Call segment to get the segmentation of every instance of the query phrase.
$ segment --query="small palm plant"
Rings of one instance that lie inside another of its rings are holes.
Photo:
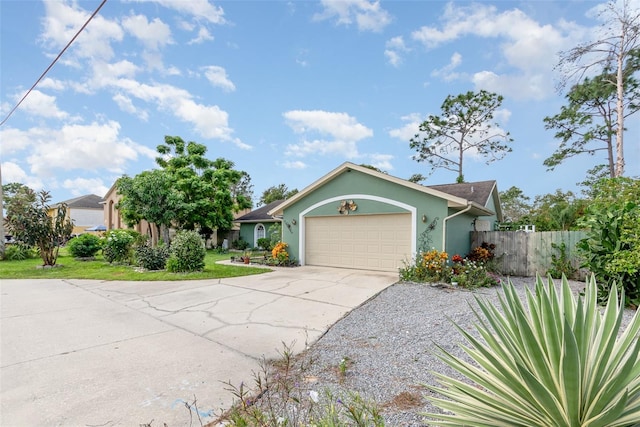
[[[527,310],[511,283],[502,285],[503,293],[499,298],[500,310],[490,303],[476,298],[484,318],[475,310],[479,338],[458,327],[468,344],[461,347],[475,363],[470,363],[440,348],[439,357],[468,380],[462,381],[436,373],[442,387],[428,387],[445,398],[430,398],[434,404],[447,412],[443,414],[426,414],[436,420],[430,423],[439,426],[571,426],[608,427],[640,425],[640,316],[638,311],[624,331],[620,332],[625,298],[619,295],[614,285],[605,308],[598,307],[598,290],[594,277],[588,279],[584,297],[575,298],[564,276],[558,291],[549,277],[547,287],[538,276],[534,296],[530,290],[526,291]]]

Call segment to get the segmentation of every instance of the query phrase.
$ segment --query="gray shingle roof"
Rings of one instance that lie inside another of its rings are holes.
[[[84,209],[98,209],[103,210],[103,206],[101,203],[103,200],[103,198],[94,194],[90,194],[60,202],[66,204],[69,208]],[[57,203],[54,207],[60,204],[61,203]]]
[[[264,205],[234,220],[234,222],[265,222],[272,221],[270,222],[281,221],[267,214],[269,211],[284,201],[282,200],[278,200],[265,205]]]
[[[491,196],[492,189],[496,186],[496,180],[490,180],[484,181],[466,183],[445,184],[439,185],[428,185],[427,187],[458,197],[464,198],[469,201],[477,203],[482,206],[487,206],[487,202]]]

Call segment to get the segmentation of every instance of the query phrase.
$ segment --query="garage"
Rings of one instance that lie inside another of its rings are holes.
[[[307,217],[305,221],[305,263],[310,265],[388,271],[395,271],[403,265],[403,261],[411,258],[411,215],[407,213],[397,214],[347,215],[315,217]]]

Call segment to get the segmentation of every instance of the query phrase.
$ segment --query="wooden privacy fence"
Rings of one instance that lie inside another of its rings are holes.
[[[496,244],[494,252],[501,272],[506,275],[521,276],[534,276],[538,274],[546,276],[547,272],[552,266],[552,255],[560,256],[560,252],[552,247],[552,243],[558,245],[565,244],[565,252],[574,268],[578,269],[580,262],[576,247],[577,242],[587,236],[585,231],[560,231],[538,232],[508,231],[471,232],[472,248],[479,246],[484,242]],[[575,275],[580,279],[584,279],[587,271],[581,270]]]

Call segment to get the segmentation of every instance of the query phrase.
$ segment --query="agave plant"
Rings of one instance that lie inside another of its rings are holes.
[[[597,286],[594,276],[587,280],[584,297],[574,297],[565,276],[558,291],[550,277],[547,284],[538,276],[534,295],[528,288],[526,292],[527,310],[511,282],[503,284],[498,307],[476,297],[482,315],[476,310],[478,337],[456,326],[469,343],[461,346],[473,363],[453,355],[440,347],[438,355],[445,363],[467,378],[463,381],[435,373],[441,386],[429,388],[443,396],[429,399],[437,406],[445,410],[445,414],[425,414],[434,419],[430,424],[440,426],[551,426],[555,427],[570,426],[608,427],[640,425],[640,311],[636,312],[630,324],[620,332],[625,298],[618,295],[617,287],[612,287],[606,307],[599,307]]]

